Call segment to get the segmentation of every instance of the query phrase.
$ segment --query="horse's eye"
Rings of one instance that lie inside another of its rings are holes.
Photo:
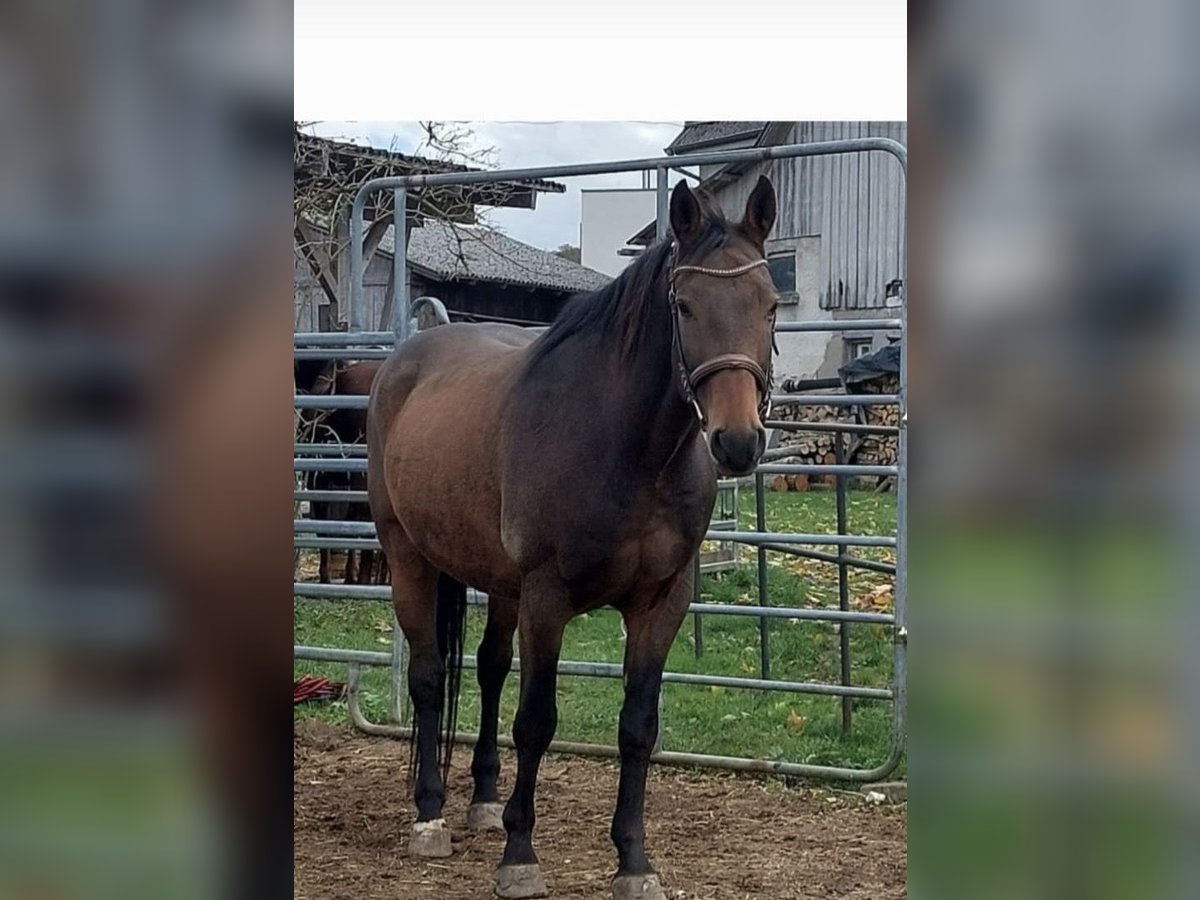
[[[773,303],[770,307],[765,318],[770,319],[774,319],[776,315],[778,307],[778,303]]]
[[[694,313],[688,304],[683,302],[679,302],[678,307],[679,311],[683,318],[690,319],[694,318]]]

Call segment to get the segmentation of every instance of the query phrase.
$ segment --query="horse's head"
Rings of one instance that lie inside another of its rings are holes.
[[[672,275],[672,313],[677,331],[676,366],[684,392],[702,420],[709,447],[722,476],[742,476],[753,470],[765,448],[765,432],[762,421],[769,396],[774,324],[778,296],[765,263],[764,244],[776,216],[776,196],[770,181],[762,176],[748,199],[742,222],[728,223],[718,207],[704,193],[693,193],[683,180],[677,184],[671,197],[670,218],[676,244]]]

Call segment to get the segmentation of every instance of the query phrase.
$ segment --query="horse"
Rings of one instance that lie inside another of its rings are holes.
[[[294,363],[297,388],[305,393],[327,395],[368,395],[373,380],[381,365],[380,361],[364,361],[341,363],[331,360],[315,361],[299,360]],[[363,443],[366,427],[366,411],[362,409],[335,409],[315,417],[314,422],[319,426],[311,429],[317,442],[332,438],[331,442],[346,445]],[[312,519],[364,521],[370,516],[363,504],[348,501],[312,501]],[[375,580],[376,562],[374,550],[357,551],[346,551],[346,560],[343,580],[345,584],[370,584]],[[363,473],[333,472],[313,472],[311,482],[314,490],[365,490],[366,479]],[[322,584],[331,583],[331,551],[320,549],[318,580]]]
[[[487,622],[476,660],[482,705],[480,730],[471,765],[474,789],[466,823],[471,830],[503,828],[507,837],[494,888],[502,899],[548,896],[533,843],[538,766],[555,733],[557,668],[565,627],[571,618],[606,605],[619,611],[625,626],[624,699],[619,719],[620,778],[610,835],[619,861],[612,885],[614,900],[662,900],[665,894],[645,849],[644,800],[648,765],[658,732],[658,700],[665,659],[693,597],[693,565],[713,511],[717,476],[742,477],[753,471],[764,450],[777,296],[765,260],[765,241],[777,215],[774,187],[762,176],[748,198],[741,222],[729,222],[711,197],[680,182],[670,196],[671,239],[657,242],[608,286],[572,299],[549,328],[537,336],[508,324],[451,324],[420,333],[402,344],[382,366],[371,389],[367,422],[369,507],[391,571],[394,610],[410,647],[408,683],[414,714],[410,777],[417,814],[407,850],[418,857],[450,856],[450,831],[442,815],[457,708],[468,585],[487,595]],[[520,699],[513,729],[518,764],[514,788],[505,806],[499,806],[496,738],[501,690],[511,665],[515,631],[520,647]]]

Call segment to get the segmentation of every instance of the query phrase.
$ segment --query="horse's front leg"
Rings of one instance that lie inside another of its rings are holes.
[[[495,893],[502,898],[545,897],[548,893],[533,847],[532,838],[535,821],[534,795],[540,762],[554,735],[557,724],[557,669],[564,629],[570,617],[567,593],[557,576],[549,573],[536,573],[523,579],[518,624],[521,694],[513,731],[517,754],[517,773],[513,791],[503,813],[503,822],[507,835],[505,850],[496,877]]]
[[[659,730],[658,701],[667,654],[686,613],[692,595],[693,575],[690,565],[663,596],[652,602],[636,601],[623,611],[627,632],[624,668],[625,698],[620,717],[618,737],[621,761],[617,804],[612,823],[611,836],[618,853],[618,871],[613,883],[614,900],[664,900],[665,896],[645,851],[644,802],[649,761]]]

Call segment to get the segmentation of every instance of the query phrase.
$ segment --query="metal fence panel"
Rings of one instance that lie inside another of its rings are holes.
[[[843,722],[848,728],[850,700],[860,698],[891,702],[894,711],[887,754],[876,768],[862,769],[655,750],[654,762],[860,781],[878,780],[892,771],[903,753],[906,717],[907,583],[907,314],[903,216],[897,243],[902,289],[899,318],[779,323],[779,334],[878,330],[899,331],[901,354],[898,394],[776,394],[772,405],[861,407],[887,404],[899,406],[900,426],[773,422],[767,425],[785,430],[835,431],[838,460],[832,465],[762,462],[751,481],[756,491],[756,531],[739,531],[735,519],[714,522],[705,540],[754,546],[759,560],[759,604],[751,606],[696,602],[689,609],[696,617],[696,652],[702,649],[701,619],[706,616],[752,616],[762,623],[762,678],[747,678],[666,672],[663,682],[826,695],[843,698]],[[397,209],[404,209],[409,188],[574,176],[655,169],[659,175],[657,206],[659,238],[667,233],[667,168],[812,156],[876,153],[890,154],[899,163],[902,179],[906,174],[907,150],[897,142],[879,137],[591,164],[375,179],[361,186],[352,204],[350,332],[296,334],[294,340],[296,359],[379,359],[407,336],[410,315],[403,227],[395,228],[396,240],[392,332],[364,331],[362,245],[366,199],[374,192],[392,189]],[[841,684],[827,684],[771,679],[766,623],[774,619],[887,625],[893,632],[893,680],[886,689],[852,685],[847,633],[841,628]],[[394,625],[390,652],[295,646],[295,659],[345,662],[349,667],[351,719],[368,733],[408,736],[410,731],[400,726],[404,704],[404,650],[402,636]],[[773,533],[765,526],[763,475],[835,475],[838,486],[838,534]],[[771,606],[762,564],[769,550],[839,565],[839,609]],[[897,523],[895,535],[846,535],[844,480],[854,476],[895,476]],[[298,519],[293,520],[295,548],[376,549],[372,523]],[[845,589],[847,569],[855,567],[895,575],[894,613],[849,611]],[[363,472],[367,466],[363,447],[296,443],[294,472]],[[391,674],[390,726],[366,722],[358,703],[360,666],[386,666]],[[895,466],[864,466],[845,464],[841,435],[855,433],[896,434],[899,456]],[[390,600],[390,587],[294,583],[295,597],[353,601]],[[367,407],[365,396],[295,396],[295,408],[315,411]],[[565,659],[559,665],[563,674],[609,678],[622,677],[618,665]],[[365,492],[298,489],[294,493],[295,502],[365,502]],[[615,747],[556,740],[551,750],[617,756]],[[895,565],[849,555],[850,547],[895,547]],[[480,606],[487,598],[471,590],[468,602]],[[836,548],[836,554],[811,549],[822,545]]]

